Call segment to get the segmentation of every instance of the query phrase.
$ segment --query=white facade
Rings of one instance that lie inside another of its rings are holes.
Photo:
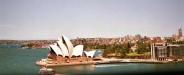
[[[65,36],[64,35],[62,36],[65,42],[69,52],[69,57],[73,56],[72,55],[73,49],[73,45],[69,39]]]
[[[58,44],[64,56],[65,58],[65,56],[69,56],[69,53],[67,47],[61,42],[63,41],[57,41]]]
[[[74,47],[73,46],[73,45],[69,39],[63,35],[62,36],[60,39],[59,37],[57,43],[53,44],[55,45],[50,45],[50,47],[56,54],[57,55],[62,55],[64,57],[69,56],[67,57],[78,56],[82,56],[83,54],[83,53],[88,57],[94,58],[95,56],[99,56],[104,52],[94,50],[92,51],[83,51],[84,46],[82,45],[78,45]]]
[[[85,53],[87,57],[89,57],[93,58],[96,51],[94,50],[92,51],[84,51],[84,53]]]
[[[63,38],[61,37],[62,38],[58,38],[58,42],[59,41],[63,43]]]
[[[81,45],[78,45],[73,48],[72,56],[82,56],[83,52],[83,47],[85,46]]]
[[[63,55],[62,51],[61,50],[57,45],[58,44],[53,44],[55,45],[50,45],[50,48],[55,52],[57,56],[59,55]]]

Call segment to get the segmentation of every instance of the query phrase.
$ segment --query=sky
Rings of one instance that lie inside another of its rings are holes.
[[[0,0],[0,40],[29,40],[52,39],[56,39],[63,34],[71,38],[84,37],[82,38],[105,37],[119,37],[124,36],[129,34],[131,35],[140,34],[144,36],[170,36],[175,33],[177,33],[177,29],[180,27],[184,28],[184,0]]]

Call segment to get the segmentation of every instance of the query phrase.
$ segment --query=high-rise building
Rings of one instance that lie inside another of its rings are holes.
[[[178,30],[178,37],[182,37],[182,29],[181,26]]]

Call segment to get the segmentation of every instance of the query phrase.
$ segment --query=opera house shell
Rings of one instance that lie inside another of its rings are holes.
[[[94,55],[98,55],[101,54],[102,56],[102,51],[100,54],[98,50],[86,51],[84,51],[84,46],[82,45],[77,45],[74,47],[70,40],[65,36],[63,34],[58,40],[57,42],[51,45],[49,45],[50,51],[48,55],[48,57],[50,60],[54,60],[60,63],[65,62],[73,62],[78,61],[82,62],[83,61],[87,61],[91,60],[95,57],[97,57]]]

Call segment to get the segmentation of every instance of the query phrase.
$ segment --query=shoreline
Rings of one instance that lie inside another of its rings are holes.
[[[37,61],[36,64],[37,65],[41,67],[45,66],[46,67],[50,67],[65,66],[80,65],[93,65],[108,64],[123,63],[137,63],[152,64],[173,64],[174,63],[175,64],[180,63],[184,63],[184,61],[160,61],[149,59],[116,59],[112,58],[114,59],[104,58],[102,60],[96,61],[92,61],[78,62],[63,63],[55,64],[57,63],[48,63],[41,61]]]

